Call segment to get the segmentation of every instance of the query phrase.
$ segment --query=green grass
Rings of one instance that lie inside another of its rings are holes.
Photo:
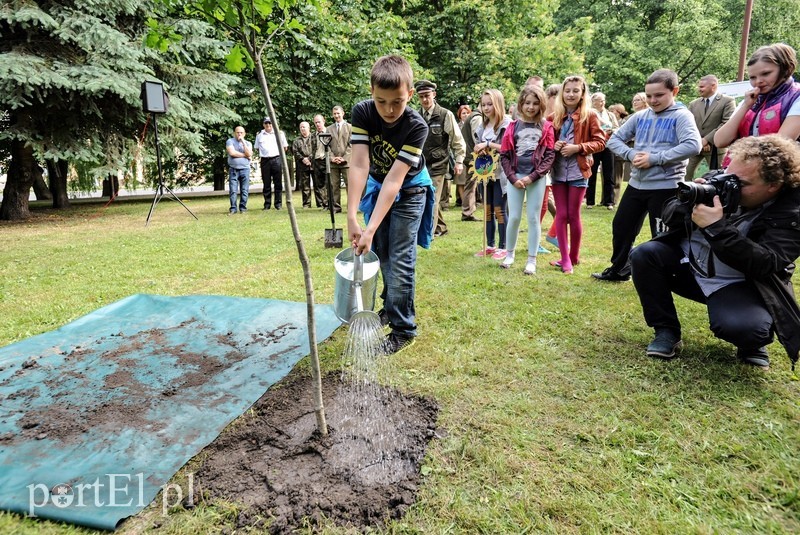
[[[418,256],[417,312],[421,335],[415,345],[394,358],[388,381],[405,390],[432,396],[440,403],[440,438],[431,444],[416,506],[401,520],[389,524],[387,533],[800,533],[800,406],[800,382],[790,380],[789,362],[778,343],[769,346],[773,367],[767,373],[736,364],[732,346],[712,337],[703,306],[678,300],[686,347],[680,359],[666,363],[644,357],[643,349],[653,334],[644,324],[633,285],[596,283],[588,274],[606,267],[610,253],[612,212],[598,208],[584,212],[585,231],[581,263],[569,277],[546,265],[555,255],[540,256],[538,275],[523,277],[524,255],[511,270],[500,270],[494,260],[472,257],[481,246],[481,224],[461,222],[458,210],[445,212],[451,232]],[[135,293],[181,295],[198,293],[305,300],[303,279],[286,212],[253,211],[244,216],[227,217],[227,198],[186,199],[200,221],[194,221],[177,203],[162,201],[148,227],[144,226],[148,203],[83,205],[63,214],[39,208],[30,222],[0,225],[5,244],[0,252],[0,346],[54,329],[102,306]],[[159,525],[158,533],[179,534],[215,532],[232,527],[236,504],[203,504],[190,511],[175,509],[162,518],[159,502],[122,526],[122,533],[138,533]],[[323,231],[331,222],[320,210],[301,210],[297,214],[311,261],[317,302],[332,302],[334,281],[332,261],[337,250],[323,249]],[[89,531],[0,513],[0,533],[89,533]],[[338,368],[346,337],[340,331],[319,348],[325,369]],[[521,235],[519,245],[524,252],[527,235]],[[343,532],[331,525],[325,533]]]

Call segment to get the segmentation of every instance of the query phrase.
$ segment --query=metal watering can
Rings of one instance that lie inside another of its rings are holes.
[[[337,317],[344,323],[349,323],[358,314],[378,315],[374,312],[377,288],[377,277],[380,270],[380,263],[376,254],[372,251],[366,252],[361,255],[355,255],[351,247],[340,252],[334,260],[335,274],[334,311]]]

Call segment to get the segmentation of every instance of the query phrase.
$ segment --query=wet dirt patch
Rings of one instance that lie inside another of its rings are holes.
[[[435,435],[438,406],[431,399],[402,393],[393,389],[349,380],[333,374],[323,378],[323,399],[329,430],[328,437],[319,436],[313,409],[311,377],[291,376],[274,386],[241,418],[205,449],[207,457],[195,475],[196,492],[206,500],[217,498],[241,504],[242,508],[236,522],[237,528],[254,527],[276,534],[290,533],[303,525],[317,525],[323,517],[340,525],[362,529],[383,525],[387,520],[400,518],[415,501],[420,478],[420,469],[428,443]]]

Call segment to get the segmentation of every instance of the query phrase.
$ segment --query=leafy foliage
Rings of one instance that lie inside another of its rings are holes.
[[[566,29],[581,17],[590,17],[594,35],[586,51],[585,69],[594,89],[606,92],[609,102],[630,102],[631,95],[642,90],[647,76],[658,68],[669,68],[676,71],[683,86],[683,98],[694,97],[696,81],[705,74],[715,74],[723,81],[733,81],[736,75],[745,0],[667,0],[613,1],[574,0],[562,3],[555,15],[557,28]],[[779,2],[755,2],[749,50],[778,41],[784,41],[796,47],[800,18],[796,3],[791,0],[779,0]]]
[[[39,158],[47,160],[67,160],[77,165],[82,189],[92,189],[96,178],[116,174],[121,168],[132,172],[133,156],[140,152],[135,140],[146,123],[139,96],[143,80],[162,80],[170,93],[170,112],[161,122],[166,168],[171,170],[178,155],[202,155],[205,151],[205,129],[212,125],[231,122],[237,115],[223,104],[229,86],[237,84],[236,78],[221,71],[220,64],[227,52],[227,45],[217,38],[212,27],[200,21],[170,16],[169,12],[159,13],[150,2],[93,0],[85,1],[46,1],[14,0],[0,9],[0,108],[8,114],[10,126],[0,133],[0,144],[18,140],[31,144]],[[151,15],[158,15],[168,21],[169,32],[159,38],[153,38]],[[146,48],[143,40],[149,28],[148,42],[158,48]],[[145,161],[152,161],[152,152],[144,152]],[[155,173],[150,172],[146,175],[154,180]],[[187,37],[178,40],[179,32]]]

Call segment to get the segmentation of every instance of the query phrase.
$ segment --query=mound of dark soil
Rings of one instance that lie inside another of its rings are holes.
[[[254,409],[238,420],[205,450],[209,455],[195,475],[195,487],[206,498],[219,498],[243,505],[236,527],[254,526],[267,529],[272,533],[287,533],[306,524],[317,524],[323,516],[341,525],[362,528],[381,525],[388,519],[401,517],[414,501],[420,478],[420,468],[427,445],[434,435],[438,407],[430,399],[406,395],[392,389],[346,380],[334,374],[323,379],[324,404],[330,433],[324,438],[317,433],[310,378],[292,378],[274,386],[254,405]]]

